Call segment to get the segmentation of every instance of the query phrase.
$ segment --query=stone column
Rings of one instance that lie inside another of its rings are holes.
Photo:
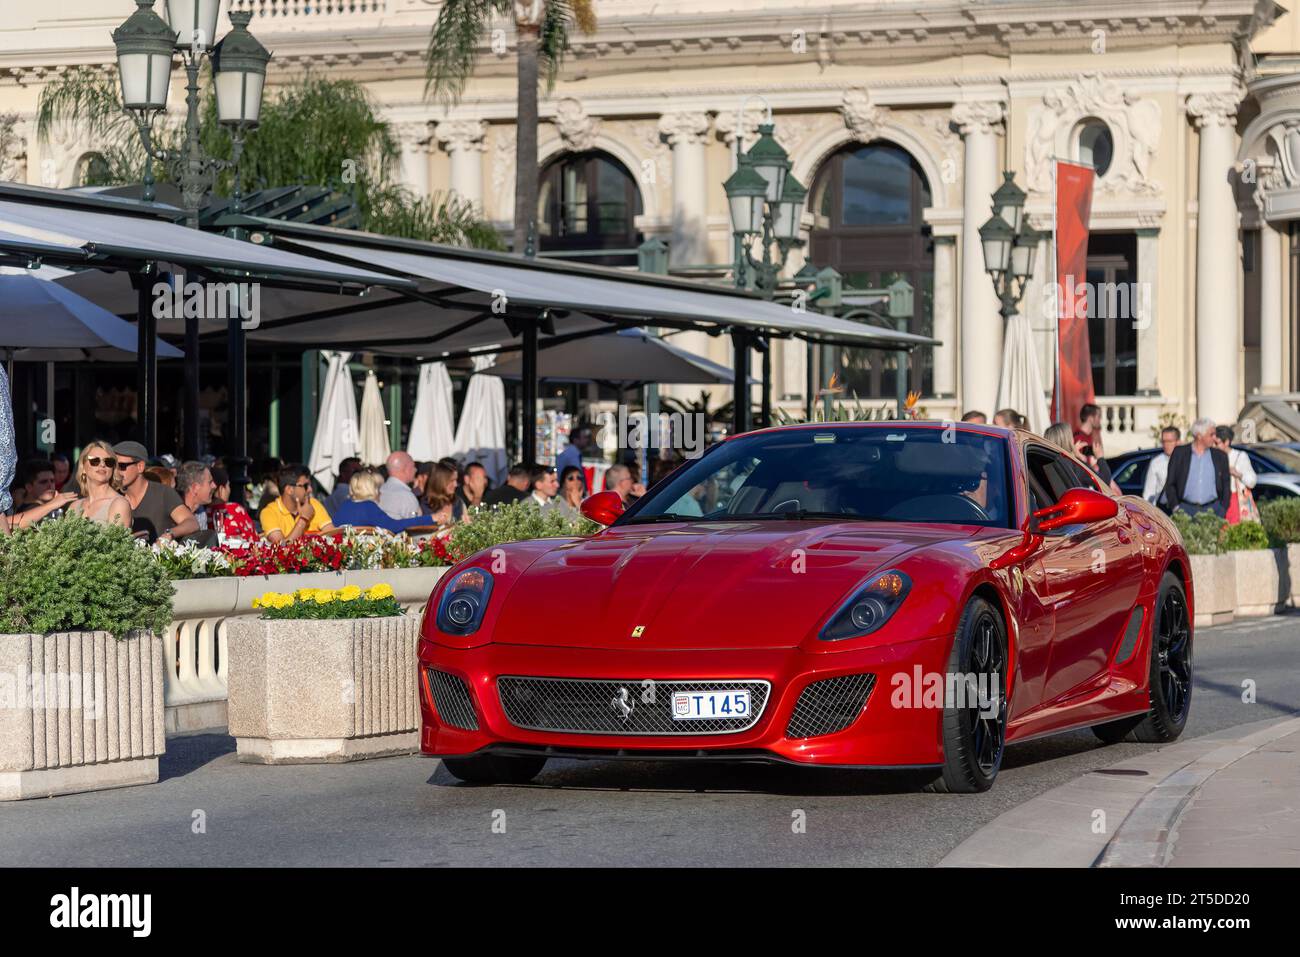
[[[486,121],[460,119],[443,121],[437,124],[434,130],[434,138],[450,155],[450,189],[462,199],[481,211],[483,207],[483,184],[482,157],[488,125]]]
[[[933,392],[936,397],[953,397],[956,393],[958,343],[957,338],[956,235],[934,235],[933,336],[943,344],[934,348],[933,371]]]
[[[399,140],[401,152],[400,172],[403,183],[419,196],[428,196],[430,187],[429,152],[430,131],[428,122],[422,121],[410,121],[396,124],[395,128]]]
[[[1159,355],[1157,294],[1159,229],[1138,229],[1137,234],[1137,287],[1135,301],[1132,308],[1137,324],[1137,391],[1139,395],[1154,395],[1159,393],[1158,382]]]
[[[985,269],[979,230],[992,214],[992,194],[998,186],[998,131],[1005,114],[1004,104],[995,101],[957,103],[952,109],[952,116],[964,142],[963,220],[962,235],[960,304],[961,328],[960,332],[961,358],[960,403],[963,409],[976,409],[991,417],[996,403],[1002,356],[1003,331],[998,301],[990,278]]]
[[[1239,301],[1238,215],[1229,173],[1235,162],[1233,119],[1239,98],[1226,92],[1189,95],[1186,106],[1199,131],[1198,180],[1198,209],[1196,243],[1196,361],[1197,417],[1208,417],[1219,423],[1234,423],[1240,409],[1238,366],[1241,344]]]
[[[1284,311],[1282,289],[1283,235],[1267,221],[1261,221],[1260,236],[1260,379],[1259,392],[1264,393],[1281,393],[1284,379],[1283,322]]]
[[[709,118],[705,112],[675,112],[662,115],[658,125],[659,133],[671,147],[673,163],[672,182],[673,205],[670,250],[670,265],[675,266],[707,262],[707,171],[705,157],[705,137],[709,128]]]

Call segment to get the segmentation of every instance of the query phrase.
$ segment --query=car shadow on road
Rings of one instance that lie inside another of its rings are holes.
[[[236,750],[236,743],[234,737],[223,733],[201,733],[169,737],[166,742],[166,752],[159,757],[159,782],[184,776]]]
[[[697,793],[764,793],[783,796],[800,795],[849,796],[871,794],[899,794],[919,791],[935,774],[922,771],[887,771],[796,767],[777,764],[684,762],[648,762],[617,760],[579,760],[552,759],[533,782],[512,787],[539,790],[627,791]],[[458,781],[440,764],[428,781],[431,785],[453,787],[477,787]]]
[[[917,793],[938,776],[938,769],[898,770],[839,769],[827,767],[804,767],[775,763],[551,759],[535,780],[527,784],[494,786],[531,789],[626,791],[697,793],[765,793],[784,796],[807,795],[843,796]],[[1007,746],[1000,769],[1005,771],[1072,757],[1107,747],[1086,729]],[[440,763],[426,783],[442,787],[477,787],[457,780]]]

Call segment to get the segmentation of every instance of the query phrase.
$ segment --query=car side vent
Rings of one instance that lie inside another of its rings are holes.
[[[1144,608],[1138,604],[1131,614],[1115,659],[1116,664],[1122,664],[1128,661],[1135,649],[1144,618]]]
[[[876,675],[863,673],[841,676],[811,683],[801,692],[786,730],[786,737],[801,739],[836,733],[849,727],[861,713],[874,685]]]
[[[479,727],[472,701],[470,690],[460,677],[446,672],[430,669],[428,673],[430,686],[436,711],[440,719],[448,726],[466,731],[477,731]]]

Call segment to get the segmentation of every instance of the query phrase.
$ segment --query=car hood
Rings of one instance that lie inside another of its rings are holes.
[[[545,553],[522,572],[503,600],[492,638],[502,643],[619,649],[709,649],[796,647],[870,573],[890,567],[911,551],[939,542],[967,538],[978,530],[970,526],[765,520],[746,522],[700,522],[614,527],[594,537],[569,543]]]

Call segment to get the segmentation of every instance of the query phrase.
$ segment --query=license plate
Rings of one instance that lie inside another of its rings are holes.
[[[737,718],[746,718],[750,715],[751,701],[751,692],[746,690],[724,690],[720,691],[704,691],[674,692],[673,697],[673,719],[680,721]]]

